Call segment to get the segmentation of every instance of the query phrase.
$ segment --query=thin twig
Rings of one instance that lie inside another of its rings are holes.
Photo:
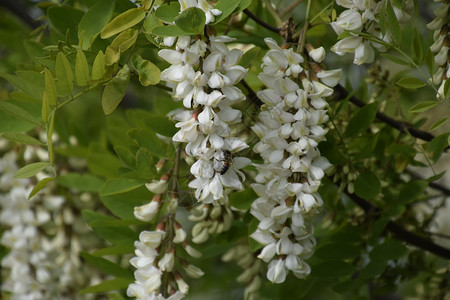
[[[258,18],[257,16],[252,13],[247,9],[244,9],[243,11],[246,15],[252,19],[258,24],[271,31],[276,33],[280,33],[281,29],[279,28],[274,27],[271,25]]]
[[[407,230],[403,227],[395,222],[389,221],[386,228],[390,231],[400,239],[410,244],[437,255],[445,258],[450,260],[450,249],[448,249],[436,244],[432,241],[423,237],[417,235]],[[366,200],[363,199],[354,194],[347,194],[350,198],[350,199],[364,210],[367,216],[380,215],[381,213],[381,209],[375,206]]]
[[[422,140],[429,142],[435,138],[435,136],[429,132],[425,131],[415,128],[410,124],[406,122],[396,120],[380,112],[376,112],[376,118],[401,132],[409,132],[413,136]],[[341,85],[337,85],[334,89],[335,95],[337,95],[338,99],[345,99],[349,94],[347,90]],[[362,108],[362,107],[366,106],[366,103],[352,95],[349,100],[351,102],[357,106]],[[450,149],[450,145],[444,150]]]
[[[438,183],[432,181],[430,182],[429,183],[429,187],[433,188],[433,189],[441,191],[444,194],[448,196],[450,196],[450,188],[442,185]],[[415,173],[410,170],[407,170],[408,172],[413,178],[421,180],[427,180]]]

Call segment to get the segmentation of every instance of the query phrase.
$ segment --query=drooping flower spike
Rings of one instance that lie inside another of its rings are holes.
[[[319,64],[324,59],[324,48],[310,49],[308,60],[291,49],[281,49],[274,40],[266,37],[265,41],[270,49],[263,59],[262,71],[258,78],[269,88],[258,92],[258,96],[263,102],[259,116],[259,122],[252,128],[261,140],[254,147],[254,151],[260,154],[265,164],[255,166],[259,171],[253,188],[259,197],[252,205],[251,212],[259,221],[258,229],[250,236],[264,246],[258,257],[269,264],[266,278],[275,283],[283,283],[289,271],[299,278],[307,276],[311,270],[309,266],[304,260],[312,255],[316,242],[313,236],[313,227],[311,220],[322,205],[322,200],[317,191],[325,171],[330,165],[327,159],[321,156],[317,147],[319,142],[324,140],[327,130],[323,125],[328,119],[326,110],[327,102],[323,99],[333,94],[332,86],[338,83],[341,70],[323,71]]]

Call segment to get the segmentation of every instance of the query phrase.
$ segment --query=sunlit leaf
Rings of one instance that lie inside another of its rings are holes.
[[[412,77],[405,77],[407,78],[403,78],[397,81],[396,84],[402,87],[410,89],[416,89],[427,85],[425,83],[419,79]]]
[[[67,95],[71,95],[73,90],[73,74],[69,62],[66,57],[62,52],[58,52],[56,59],[56,68],[55,66],[56,73],[57,85],[59,89],[60,92]]]
[[[28,199],[30,199],[34,196],[40,191],[44,188],[52,181],[56,178],[52,177],[46,177],[39,181],[33,188],[28,197]]]
[[[436,101],[424,101],[415,105],[409,109],[409,112],[413,113],[417,113],[424,112],[432,108],[438,104],[438,102]]]
[[[89,81],[89,68],[87,60],[85,55],[83,51],[79,49],[77,52],[76,57],[75,72],[77,83],[80,86],[84,86],[88,85]]]
[[[127,29],[137,24],[143,20],[145,16],[145,11],[138,8],[133,8],[124,12],[115,18],[109,23],[106,26],[100,33],[101,38],[105,39],[110,37]]]
[[[22,179],[34,176],[35,175],[47,167],[52,165],[48,162],[39,162],[35,163],[29,164],[21,168],[14,174],[14,178],[17,179]]]
[[[101,195],[105,196],[109,195],[113,195],[127,192],[137,188],[145,184],[145,181],[125,178],[111,178],[106,181],[101,190]]]
[[[134,68],[135,68],[139,75],[139,80],[143,86],[154,85],[160,82],[161,72],[160,70],[156,65],[151,62],[147,60],[142,59],[139,55],[135,55],[132,59],[132,63]]]

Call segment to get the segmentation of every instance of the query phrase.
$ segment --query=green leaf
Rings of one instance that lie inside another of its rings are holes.
[[[6,101],[0,101],[0,110],[1,110],[19,119],[25,120],[36,125],[40,125],[40,122],[39,122],[29,113],[27,111],[16,105]]]
[[[355,194],[364,199],[371,199],[378,195],[381,191],[381,184],[378,178],[373,172],[370,171],[359,175],[354,184],[355,190]]]
[[[386,9],[384,5],[382,5],[379,15],[379,21],[378,23],[383,36],[384,37],[386,33]]]
[[[312,271],[310,276],[323,278],[338,277],[344,277],[352,275],[355,271],[355,267],[352,264],[341,261],[330,260],[325,262],[311,266]]]
[[[185,10],[174,19],[175,23],[178,27],[183,28],[183,30],[191,33],[202,34],[204,30],[206,19],[205,13],[200,9],[196,7],[192,7]]]
[[[55,181],[58,184],[67,188],[74,189],[79,191],[92,192],[96,193],[99,192],[103,184],[103,181],[94,175],[88,174],[69,173],[64,175],[58,176]]]
[[[160,156],[167,156],[167,148],[163,144],[158,138],[155,133],[147,129],[140,128],[138,129],[132,129],[127,133],[133,140],[137,145],[147,148],[152,154]]]
[[[51,23],[51,27],[57,31],[61,36],[61,38],[65,37],[68,29],[70,33],[70,37],[73,41],[77,40],[77,27],[80,21],[83,16],[83,12],[77,9],[67,6],[55,6],[50,7],[47,11],[47,15]]]
[[[423,46],[422,35],[418,32],[417,28],[414,28],[414,32],[412,42],[412,49],[413,49],[416,60],[416,62],[420,64],[422,62],[423,56]]]
[[[247,68],[251,66],[252,62],[254,62],[255,58],[260,54],[261,50],[261,48],[256,46],[252,48],[244,53],[239,63],[242,67]],[[259,64],[259,63],[260,62],[256,63]]]
[[[101,201],[114,215],[123,220],[130,220],[137,224],[142,223],[134,217],[134,207],[143,205],[149,203],[151,200],[153,195],[143,184],[141,186],[137,188],[130,191],[118,194],[106,196],[101,196]]]
[[[433,162],[436,162],[439,158],[445,149],[449,146],[449,142],[448,140],[450,137],[450,133],[448,132],[434,138],[428,145],[426,150],[432,153],[432,156]]]
[[[413,113],[417,113],[424,112],[432,108],[438,104],[438,102],[436,101],[424,101],[415,105],[409,109],[409,112]]]
[[[87,210],[83,210],[82,215],[90,227],[98,234],[105,239],[109,241],[115,245],[132,245],[138,238],[137,234],[128,227],[129,225],[125,224],[121,225],[118,219],[100,214],[92,211]],[[115,222],[118,223],[117,226],[113,226]]]
[[[144,178],[152,178],[157,175],[156,174],[155,162],[154,162],[152,157],[150,153],[146,148],[142,147],[141,147],[136,154],[136,168],[140,176]]]
[[[129,284],[133,282],[134,281],[130,279],[118,278],[114,278],[114,279],[102,281],[102,283],[86,288],[80,291],[81,294],[96,293],[108,292],[109,291],[126,289],[127,288]]]
[[[114,195],[127,192],[136,189],[145,184],[145,181],[133,179],[123,178],[110,178],[108,179],[107,179],[102,188],[100,193],[102,196],[113,195]]]
[[[104,113],[108,115],[112,113],[120,103],[124,96],[128,86],[130,78],[130,70],[126,63],[123,67],[116,75],[106,86],[102,94],[102,105]]]
[[[93,64],[92,73],[92,79],[94,80],[98,80],[102,79],[105,72],[105,57],[102,51],[100,50],[96,56],[96,57]]]
[[[324,260],[342,260],[355,258],[360,255],[360,250],[359,246],[350,244],[342,243],[331,243],[326,245],[321,246],[315,251],[315,255],[320,258]]]
[[[35,185],[30,193],[28,197],[28,199],[30,199],[34,196],[52,181],[56,178],[52,177],[46,177],[48,178],[44,178]]]
[[[138,8],[133,8],[128,10],[116,17],[109,23],[106,26],[101,32],[100,35],[102,39],[106,39],[131,27],[137,24],[143,20],[145,16],[145,11]]]
[[[47,94],[45,91],[43,94],[42,105],[41,112],[41,116],[42,120],[46,123],[48,123],[48,118],[50,109]]]
[[[381,56],[386,58],[397,64],[407,66],[411,66],[411,64],[410,62],[405,60],[404,58],[390,54],[386,53],[380,53]]]
[[[214,7],[214,8],[219,10],[222,12],[221,15],[215,17],[215,22],[214,20],[213,24],[216,24],[220,22],[230,15],[239,5],[241,1],[242,0],[219,0]]]
[[[394,41],[398,43],[400,43],[401,37],[400,25],[399,24],[397,18],[391,5],[391,1],[387,1],[386,3],[387,23],[388,21],[387,27],[392,36]]]
[[[241,11],[248,7],[252,4],[252,0],[240,0],[239,4],[238,11]]]
[[[126,165],[131,168],[135,168],[136,164],[136,159],[134,154],[127,148],[121,146],[118,146],[114,147],[114,150],[121,161]]]
[[[52,106],[56,106],[57,104],[57,95],[55,83],[51,73],[47,68],[44,69],[45,79],[45,90],[47,98],[48,104]]]
[[[254,191],[250,188],[246,189],[247,190],[232,193],[229,197],[229,201],[231,205],[232,206],[238,209],[245,210],[249,210],[254,200],[258,198],[258,197]]]
[[[71,95],[73,90],[73,76],[71,68],[69,63],[66,57],[62,52],[58,52],[56,59],[56,64],[55,68],[56,72],[57,86],[59,90],[62,94]]]
[[[12,132],[6,132],[1,134],[2,137],[7,139],[11,141],[17,142],[22,144],[33,145],[37,145],[41,146],[45,145],[38,140],[28,135],[22,133]]]
[[[154,85],[158,84],[160,80],[161,75],[161,71],[160,70],[156,65],[151,62],[147,60],[143,60],[140,55],[135,55],[132,59],[132,64],[134,68],[135,68],[139,75],[139,80],[143,86]]]
[[[83,51],[79,49],[77,50],[75,68],[75,72],[77,83],[80,86],[87,86],[89,83],[89,68],[87,60],[85,55]]]
[[[434,55],[429,48],[428,49],[425,56],[425,63],[427,67],[428,73],[432,75],[434,72],[433,73],[434,67]]]
[[[108,66],[118,62],[121,54],[131,47],[135,43],[138,36],[138,31],[134,29],[129,29],[119,34],[107,48],[105,54],[105,64]]]
[[[410,89],[415,89],[420,88],[427,85],[425,83],[419,79],[412,77],[405,77],[407,78],[403,78],[397,81],[396,84],[402,87]]]
[[[447,122],[449,118],[447,117],[443,117],[445,118],[442,118],[437,121],[430,127],[430,131],[437,130],[435,129],[439,128]]]
[[[382,260],[371,260],[368,265],[364,267],[361,271],[361,277],[365,279],[369,279],[373,278],[382,273],[383,273],[386,268],[386,262]]]
[[[36,162],[38,163],[33,163],[25,166],[18,170],[15,174],[13,178],[18,179],[24,179],[33,176],[44,169],[45,168],[49,166],[51,166],[51,164],[47,162]]]
[[[130,254],[134,253],[135,247],[132,245],[121,245],[117,246],[100,249],[93,252],[92,255],[99,257],[104,256],[115,255],[115,256],[119,255]]]
[[[186,36],[190,35],[190,33],[185,31],[182,29],[175,25],[169,25],[165,26],[157,26],[152,29],[151,33],[158,36],[182,36]]]
[[[424,180],[412,180],[410,181],[404,185],[400,191],[398,198],[398,203],[405,204],[414,202],[417,198],[423,194],[425,190],[428,186],[428,181]]]
[[[389,217],[383,216],[374,222],[374,223],[372,227],[371,234],[371,239],[375,240],[378,239],[378,238],[384,230],[388,224],[390,220],[389,221]]]
[[[83,36],[82,46],[82,50],[86,50],[90,48],[93,43],[95,39],[109,21],[111,17],[114,10],[115,1],[105,0],[107,1],[100,1],[91,6],[81,19],[78,28],[78,36],[80,40]]]
[[[371,103],[360,109],[351,119],[346,129],[345,134],[348,137],[354,136],[366,130],[370,125],[374,119],[376,115],[377,111],[377,103]]]
[[[389,146],[385,150],[387,154],[403,154],[406,156],[413,155],[417,152],[416,151],[412,146],[404,144],[393,144]]]
[[[94,256],[86,252],[80,252],[81,257],[85,260],[84,261],[91,265],[95,267],[103,273],[111,275],[115,277],[126,278],[133,280],[133,275],[129,270],[125,269],[118,265],[110,261],[100,257]]]
[[[164,4],[159,6],[155,13],[155,16],[161,20],[168,23],[172,23],[179,14],[180,10],[180,6],[178,2],[172,2],[169,4]]]
[[[376,261],[378,260],[385,261],[393,259],[397,259],[400,258],[406,254],[408,250],[407,249],[403,244],[395,240],[390,239],[386,239],[383,244],[378,245],[373,248],[369,255],[371,259],[372,260]]]
[[[43,93],[45,89],[45,81],[44,74],[39,73],[34,71],[17,71],[15,76],[8,74],[4,73],[0,73],[1,78],[2,77],[18,88],[22,90],[34,98],[41,100]]]

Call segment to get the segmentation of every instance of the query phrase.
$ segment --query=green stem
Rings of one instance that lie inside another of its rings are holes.
[[[297,53],[302,53],[305,44],[306,38],[306,34],[308,29],[309,23],[309,17],[311,5],[311,0],[308,0],[307,5],[304,27],[302,28],[302,32],[299,41],[297,51]]]

